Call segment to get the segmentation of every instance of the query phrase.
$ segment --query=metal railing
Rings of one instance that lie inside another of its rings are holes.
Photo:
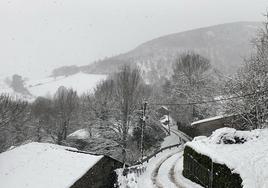
[[[151,158],[156,157],[156,155],[166,150],[171,149],[177,147],[177,148],[182,145],[186,142],[189,141],[179,136],[180,135],[176,133],[176,135],[180,138],[180,142],[181,143],[172,145],[165,147],[164,147],[158,150],[152,154],[135,163],[134,165],[124,169],[123,175],[125,172],[125,174],[134,172],[135,173],[138,175],[140,175],[146,171],[146,166],[142,165],[146,162],[148,163]],[[173,130],[172,132],[174,132]]]
[[[150,155],[138,162],[133,165],[135,166],[129,166],[131,167],[124,168],[123,173],[124,176],[128,175],[126,174],[134,173],[139,177],[141,175],[146,171],[146,167],[147,166],[143,165],[146,161],[148,163],[151,158],[156,157],[156,155],[166,150],[181,146],[182,145],[181,143],[179,144],[172,145],[162,148],[159,150]]]
[[[135,165],[142,164],[145,162],[146,162],[148,163],[151,158],[156,157],[156,155],[166,150],[171,149],[175,147],[178,147],[182,145],[181,143],[177,144],[176,144],[161,148],[161,149],[148,156],[135,164]]]

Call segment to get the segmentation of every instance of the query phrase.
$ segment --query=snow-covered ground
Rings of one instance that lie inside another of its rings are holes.
[[[107,76],[106,75],[94,74],[86,74],[81,72],[76,74],[65,77],[66,76],[56,77],[57,78],[49,77],[37,80],[28,80],[25,82],[25,86],[29,91],[32,95],[32,96],[27,95],[23,95],[19,93],[14,92],[12,88],[5,82],[5,78],[1,77],[0,80],[0,93],[4,93],[9,94],[16,97],[28,100],[32,100],[39,96],[47,97],[48,96],[53,96],[57,90],[60,86],[63,86],[67,88],[71,88],[77,91],[78,95],[80,95],[86,92],[92,92],[96,85],[103,80],[105,80]]]
[[[264,188],[268,187],[268,129],[257,130],[249,131],[236,131],[235,129],[227,128],[217,129],[210,137],[204,137],[204,136],[195,138],[193,142],[189,142],[186,144],[196,151],[202,154],[209,156],[213,161],[217,163],[224,164],[230,168],[234,172],[240,174],[244,188]],[[241,143],[236,143],[238,139]],[[232,144],[226,144],[228,143],[234,143]]]
[[[53,95],[61,85],[67,88],[71,88],[75,90],[76,90],[79,95],[89,91],[89,92],[93,92],[92,91],[99,82],[105,79],[106,79],[106,75],[89,74],[81,73],[82,72],[66,77],[48,78],[40,80],[34,81],[28,81],[27,84],[27,88],[29,89],[30,93],[34,95],[35,96],[40,96]]]
[[[69,187],[80,178],[93,166],[104,156],[98,156],[92,155],[73,152],[65,150],[67,147],[60,146],[52,144],[42,143],[37,143],[33,142],[10,150],[0,154],[0,188],[38,188],[65,188]]]
[[[167,160],[174,155],[176,156],[176,154],[180,153],[182,150],[182,148],[172,148],[174,149],[167,150],[161,153],[160,153],[155,157],[150,160],[149,163],[145,164],[146,168],[146,172],[139,177],[138,176],[137,182],[138,188],[142,188],[144,187],[149,188],[153,188],[159,186],[159,188],[162,184],[162,186],[173,184],[168,177],[169,172],[169,168],[168,168],[170,163],[166,163]],[[161,167],[161,173],[160,171],[159,173],[160,169]]]
[[[166,150],[158,154],[154,158],[150,159],[148,163],[144,163],[146,170],[142,175],[136,178],[137,184],[132,187],[145,188],[156,188],[154,187],[163,188],[174,188],[185,186],[182,188],[199,188],[201,187],[182,177],[180,167],[182,170],[182,166],[178,165],[182,157],[183,153],[183,145],[178,148],[174,148]],[[181,141],[180,137],[181,135],[179,131],[175,131],[175,127],[172,126],[171,129],[173,130],[170,135],[166,137],[161,145],[162,148],[171,145],[177,144]]]
[[[171,132],[171,135],[167,136],[161,144],[161,148],[162,148],[172,145],[180,143],[181,141],[180,137],[175,133],[177,132],[173,133],[175,132]]]

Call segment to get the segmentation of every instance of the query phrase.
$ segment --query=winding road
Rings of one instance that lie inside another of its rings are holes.
[[[145,164],[147,169],[145,173],[139,177],[138,182],[138,187],[143,188],[143,187],[150,188],[188,188],[181,184],[180,180],[178,178],[178,170],[177,166],[182,159],[183,151],[183,144],[181,147],[169,149],[157,154],[156,157],[152,158],[149,162]],[[162,148],[173,144],[177,144],[181,142],[184,143],[190,139],[185,135],[184,135],[179,131],[177,131],[174,126],[171,130],[171,135],[165,138],[164,142],[161,144]]]

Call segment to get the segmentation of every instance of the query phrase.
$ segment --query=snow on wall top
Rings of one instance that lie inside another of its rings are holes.
[[[80,129],[68,135],[68,138],[85,139],[90,138],[90,134],[88,130],[89,129],[83,128],[85,129]]]
[[[193,125],[191,126],[198,124],[211,121],[223,118],[225,116],[220,115],[218,116],[213,117],[200,120],[196,121],[190,124]]]
[[[98,156],[80,153],[72,152],[65,150],[67,147],[55,145],[53,144],[32,142],[32,143],[27,144],[5,152],[0,154],[0,180],[2,188],[25,188],[23,187],[32,188],[49,188],[47,187],[56,188],[63,188],[70,187],[74,183],[80,178],[93,166],[104,156]]]
[[[216,130],[210,137],[201,136],[196,138],[191,142],[185,143],[199,153],[205,155],[209,156],[213,161],[217,163],[224,164],[230,168],[234,172],[239,173],[243,181],[244,188],[261,188],[268,187],[268,149],[268,129],[257,130],[249,131],[237,131],[231,128],[224,128]],[[246,141],[242,144],[225,144],[220,141],[223,137],[229,139],[236,137],[242,138]]]

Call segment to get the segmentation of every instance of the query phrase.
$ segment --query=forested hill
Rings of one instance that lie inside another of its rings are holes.
[[[237,22],[233,23],[224,24],[197,29],[173,34],[154,39],[143,44],[142,44],[130,52],[109,58],[81,67],[75,67],[76,71],[81,71],[89,73],[107,74],[117,70],[121,66],[126,63],[134,65],[138,65],[141,69],[145,78],[150,81],[160,80],[158,79],[163,76],[168,77],[172,72],[172,64],[177,55],[183,52],[190,51],[194,51],[210,59],[213,66],[217,68],[221,71],[227,74],[230,74],[236,71],[243,61],[244,57],[248,56],[252,48],[251,43],[252,38],[256,35],[256,31],[262,26],[261,23],[255,22]],[[61,72],[62,68],[58,68],[58,72]]]

